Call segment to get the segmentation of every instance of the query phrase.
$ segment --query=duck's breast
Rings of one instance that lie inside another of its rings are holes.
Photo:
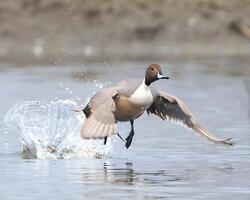
[[[144,113],[145,110],[149,108],[149,106],[147,105],[139,105],[132,102],[131,102],[129,98],[125,96],[118,96],[115,100],[116,107],[115,116],[116,120],[119,121],[127,121],[135,119]]]
[[[153,102],[153,96],[151,92],[150,88],[143,83],[143,84],[138,87],[133,94],[129,97],[129,101],[130,101],[135,104],[141,106],[150,106]]]

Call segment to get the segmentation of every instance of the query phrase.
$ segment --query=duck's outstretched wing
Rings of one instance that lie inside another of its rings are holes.
[[[91,114],[86,120],[81,129],[81,134],[82,138],[87,139],[91,139],[104,138],[112,135],[117,134],[118,130],[117,131],[117,126],[115,118],[114,113],[116,109],[115,103],[113,99],[118,93],[118,90],[115,88],[108,88],[98,93],[91,98],[89,103],[88,105],[90,109],[91,113]]]
[[[181,100],[174,96],[169,95],[160,91],[158,91],[156,95],[153,103],[149,109],[147,110],[148,114],[152,113],[160,117],[164,120],[180,123],[185,126],[192,129],[196,132],[202,136],[207,138],[209,140],[216,143],[220,143],[230,145],[234,144],[228,140],[232,139],[231,138],[223,140],[216,138],[213,134],[208,131],[196,120],[194,116],[187,107]]]

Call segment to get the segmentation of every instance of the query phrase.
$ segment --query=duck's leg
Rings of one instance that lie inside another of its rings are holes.
[[[117,134],[122,141],[125,142],[125,141],[119,133],[117,133]],[[107,139],[107,137],[105,137],[104,140],[104,145],[106,145]]]
[[[104,140],[104,145],[106,145],[107,141],[107,137],[105,137]]]
[[[124,143],[125,141],[119,133],[117,133],[118,136]]]
[[[126,139],[126,145],[125,143],[126,148],[129,148],[132,142],[134,134],[134,128],[133,124],[134,120],[130,120],[131,126],[131,130],[129,134]]]

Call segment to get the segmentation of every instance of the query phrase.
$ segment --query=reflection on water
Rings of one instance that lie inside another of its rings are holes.
[[[116,184],[129,185],[133,185],[139,183],[137,182],[141,182],[141,184],[152,185],[164,185],[169,181],[180,181],[185,179],[184,176],[167,174],[168,173],[164,170],[158,170],[154,172],[138,172],[134,171],[132,162],[127,162],[124,167],[117,168],[115,165],[110,165],[106,163],[104,163],[103,168],[103,170],[98,170],[96,173],[95,169],[92,170],[88,168],[82,168],[83,180],[84,182],[88,182],[89,184],[104,183]]]
[[[180,174],[171,174],[164,170],[158,170],[149,172],[145,172],[142,170],[133,170],[133,162],[125,162],[123,166],[117,166],[112,164],[108,164],[104,162],[102,169],[91,169],[87,167],[81,169],[82,178],[82,182],[89,187],[96,187],[106,185],[111,185],[113,186],[112,190],[108,188],[105,193],[102,191],[91,193],[84,194],[91,198],[94,198],[100,196],[105,199],[107,198],[116,199],[113,197],[118,196],[121,198],[126,198],[130,197],[130,196],[134,198],[139,197],[148,198],[146,197],[155,198],[163,198],[167,196],[171,196],[171,191],[170,193],[165,189],[162,188],[168,187],[172,187],[184,185],[186,184],[184,175]],[[140,190],[144,190],[146,188],[150,189],[148,192],[144,192],[144,194],[139,194]],[[112,191],[115,192],[110,194],[108,193]],[[124,189],[120,190],[122,186]]]
[[[36,159],[24,160],[21,155],[22,145],[19,140],[18,133],[6,129],[0,119],[0,199],[22,200],[67,199],[115,199],[218,199],[250,199],[250,131],[250,90],[249,65],[246,61],[242,62],[230,60],[222,60],[211,59],[182,62],[162,63],[165,72],[172,78],[168,81],[160,81],[154,85],[160,89],[183,99],[194,113],[206,127],[219,137],[223,138],[232,137],[236,145],[228,147],[214,145],[193,133],[174,124],[164,122],[154,117],[145,115],[135,123],[136,132],[132,146],[128,151],[119,139],[112,141],[113,150],[111,156],[99,159],[76,157],[63,157],[66,159],[50,159],[42,160]],[[62,100],[69,99],[80,107],[88,97],[101,88],[113,84],[125,77],[140,77],[144,71],[146,63],[122,63],[114,66],[99,64],[83,67],[52,67],[48,68],[38,67],[22,69],[18,68],[7,69],[0,72],[0,86],[1,94],[0,115],[2,120],[8,110],[19,102],[26,101],[41,101],[52,105],[51,101],[58,102]],[[102,151],[106,148],[100,140],[99,142],[90,144],[90,150],[97,148]],[[124,123],[120,128],[120,134],[124,137],[128,134],[129,124]],[[50,126],[59,131],[66,126],[63,119],[58,126]],[[42,119],[37,125],[44,129],[44,123]],[[80,144],[80,138],[73,137],[76,144]],[[54,123],[57,115],[51,115]],[[69,122],[71,117],[64,115]],[[45,135],[41,130],[41,137]],[[34,123],[38,122],[33,119]]]

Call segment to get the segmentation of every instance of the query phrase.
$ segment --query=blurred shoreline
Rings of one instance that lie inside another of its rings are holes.
[[[93,0],[21,0],[17,2],[2,0],[0,4],[0,19],[3,23],[0,27],[0,63],[7,63],[24,65],[29,64],[59,65],[67,63],[108,62],[133,61],[190,59],[211,58],[225,58],[248,59],[250,55],[250,39],[247,34],[250,21],[250,0],[195,0],[191,1],[185,0],[136,0],[132,1],[112,0],[107,1]]]

